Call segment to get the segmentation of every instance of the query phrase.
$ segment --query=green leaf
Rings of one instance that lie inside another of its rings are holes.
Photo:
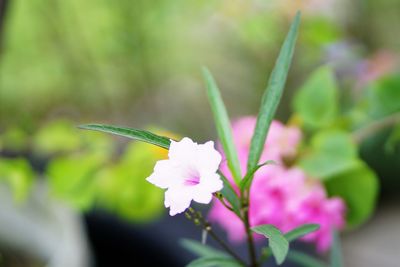
[[[287,255],[289,248],[289,243],[288,241],[279,229],[272,225],[264,224],[266,225],[262,225],[251,228],[252,231],[263,235],[268,238],[269,242],[269,247],[270,247],[275,258],[277,264],[279,265],[283,263]]]
[[[400,111],[400,89],[399,91],[400,83],[400,75],[396,74],[377,81],[368,88],[368,103],[369,115],[375,118],[380,118]]]
[[[298,91],[294,98],[293,106],[295,111],[302,119],[306,127],[314,129],[331,125],[338,113],[338,90],[332,70],[328,67],[322,67],[317,69]]]
[[[377,176],[365,163],[360,160],[355,167],[351,169],[333,176],[325,181],[325,186],[329,195],[332,196],[338,196],[344,199],[346,203],[347,212],[346,213],[347,227],[352,228],[362,223],[368,219],[374,210],[377,198],[379,186]]]
[[[335,231],[331,234],[333,234],[333,242],[330,255],[330,266],[333,267],[343,267],[343,260],[342,256],[340,240],[339,233],[336,231]]]
[[[185,267],[244,267],[232,258],[218,257],[205,257],[194,260]]]
[[[27,160],[22,158],[12,159],[6,159],[0,157],[0,183],[3,180],[8,183],[11,188],[14,198],[16,202],[21,202],[25,200],[29,193],[35,177],[34,171]]]
[[[240,200],[237,195],[230,183],[224,175],[220,172],[219,173],[220,175],[222,180],[223,180],[224,185],[223,189],[220,192],[225,199],[230,203],[233,210],[239,217],[240,215]]]
[[[302,252],[298,251],[291,250],[288,254],[288,260],[296,263],[300,265],[298,266],[309,267],[327,267],[327,265],[323,262],[313,257]]]
[[[273,70],[269,79],[267,87],[263,96],[261,105],[254,133],[251,142],[247,168],[249,170],[253,170],[257,165],[264,147],[265,142],[270,125],[280,101],[293,55],[300,21],[300,12],[298,12],[292,24],[285,40],[283,44]]]
[[[241,182],[240,185],[240,187],[242,191],[250,187],[252,180],[254,177],[254,175],[258,169],[259,170],[262,167],[269,164],[276,164],[276,162],[272,160],[270,160],[256,166],[255,168],[248,172]]]
[[[322,180],[330,179],[332,176],[353,168],[358,164],[357,148],[349,133],[336,130],[332,131],[328,131],[320,132],[311,139],[310,149],[309,153],[303,156],[299,161],[299,166],[306,171],[306,173],[314,178]]]
[[[105,156],[97,154],[78,154],[74,155],[70,155],[56,158],[51,161],[47,167],[46,171],[46,175],[48,178],[51,194],[66,202],[76,209],[85,210],[89,209],[92,205],[95,198],[96,190],[95,182],[96,175],[95,175],[106,162]]]
[[[157,135],[148,131],[131,128],[120,127],[108,125],[96,124],[89,124],[85,125],[82,125],[77,128],[83,129],[99,131],[113,134],[129,138],[140,141],[145,142],[167,149],[169,149],[170,144],[171,140],[169,138]]]
[[[229,255],[219,250],[209,246],[203,244],[197,241],[193,240],[185,239],[181,239],[180,242],[181,246],[182,246],[189,251],[196,255],[200,257],[220,257],[231,258]]]
[[[319,229],[319,225],[317,224],[305,224],[292,230],[288,232],[284,235],[289,242],[297,239],[312,232],[316,231]]]
[[[236,149],[233,140],[231,126],[229,118],[224,104],[218,88],[214,79],[209,71],[205,68],[203,68],[203,74],[206,81],[206,85],[208,98],[210,103],[214,118],[218,135],[225,153],[227,159],[228,165],[233,175],[236,184],[239,184],[241,179],[241,174],[240,165]]]

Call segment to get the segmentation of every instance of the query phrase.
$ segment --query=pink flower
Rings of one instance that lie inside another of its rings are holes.
[[[186,210],[190,205],[192,200],[200,203],[207,204],[211,202],[213,193],[222,189],[223,185],[219,175],[216,173],[221,162],[221,156],[218,151],[214,149],[214,143],[210,141],[204,144],[200,144],[194,143],[190,138],[184,138],[179,142],[171,141],[171,143],[168,155],[170,159],[158,161],[155,166],[153,174],[146,180],[163,189],[168,189],[165,193],[165,199],[164,203],[166,208],[170,208],[170,215],[173,216]]]
[[[344,219],[345,207],[343,201],[338,198],[328,198],[322,184],[318,181],[310,180],[302,170],[296,167],[286,167],[283,160],[288,157],[295,158],[297,151],[297,146],[301,140],[301,131],[295,127],[285,127],[281,122],[273,121],[270,128],[264,151],[260,161],[272,160],[276,161],[278,165],[268,165],[260,169],[255,175],[250,191],[249,217],[251,225],[272,224],[284,232],[289,231],[298,226],[305,223],[315,223],[320,224],[320,230],[304,237],[303,241],[315,242],[319,251],[325,251],[331,245],[331,233],[333,229],[339,229],[344,226]],[[243,225],[238,217],[215,200],[209,214],[210,220],[217,222],[227,231],[229,239],[233,241],[242,241],[245,237]],[[238,148],[239,158],[243,172],[245,173],[251,138],[257,120],[251,116],[236,121],[233,125],[233,133],[235,144]],[[225,160],[220,169],[233,184],[231,175]]]

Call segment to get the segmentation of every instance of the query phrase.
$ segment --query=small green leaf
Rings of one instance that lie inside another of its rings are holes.
[[[96,124],[89,124],[85,125],[82,125],[77,128],[83,129],[99,131],[113,134],[145,142],[167,149],[169,148],[171,141],[169,138],[157,135],[148,131],[131,128],[120,127],[108,125]]]
[[[237,195],[230,183],[227,179],[223,174],[219,172],[220,175],[222,180],[223,180],[224,186],[223,188],[220,192],[225,199],[230,203],[233,210],[240,218],[240,200]]]
[[[299,161],[299,166],[306,171],[306,173],[314,178],[322,180],[330,179],[332,176],[353,168],[357,165],[358,161],[357,148],[349,133],[341,131],[335,130],[333,131],[325,131],[317,133],[311,140],[310,148],[310,152],[302,157]]]
[[[317,224],[305,224],[292,230],[288,232],[284,235],[289,242],[297,239],[305,235],[318,230],[319,229],[319,225]]]
[[[339,233],[336,231],[335,231],[331,234],[333,234],[333,242],[330,254],[330,267],[343,267],[343,260],[342,256],[340,240]]]
[[[333,122],[337,115],[339,103],[338,102],[338,90],[332,70],[328,67],[321,67],[315,71],[302,87],[298,91],[294,98],[293,106],[295,111],[301,118],[306,126],[313,129],[328,126]]]
[[[231,127],[229,118],[224,104],[218,88],[214,79],[209,71],[205,67],[203,70],[203,74],[206,81],[206,85],[208,98],[210,103],[214,118],[218,135],[227,158],[228,165],[233,175],[236,184],[239,184],[241,177],[240,163],[239,162],[237,152],[233,140]]]
[[[288,254],[288,260],[296,263],[300,265],[298,266],[309,267],[327,267],[327,265],[323,262],[313,257],[302,252],[298,251],[291,250]]]
[[[218,257],[205,257],[194,260],[185,267],[244,267],[232,258]]]
[[[279,265],[283,263],[287,255],[289,248],[289,243],[288,241],[279,229],[272,225],[264,224],[266,225],[262,225],[254,227],[251,230],[256,233],[261,234],[268,238],[269,242],[269,247],[270,247],[275,258],[277,264]]]
[[[209,246],[205,245],[197,241],[193,240],[185,239],[181,239],[180,242],[181,246],[183,247],[194,254],[200,257],[222,257],[229,258],[231,257],[227,254],[219,250]]]
[[[359,225],[368,219],[374,210],[378,193],[379,185],[377,176],[365,163],[359,160],[356,166],[351,169],[333,176],[325,181],[325,186],[329,195],[332,196],[339,196],[345,201],[347,210],[346,214],[347,226],[349,228],[353,228],[358,225]]]
[[[263,96],[261,105],[254,133],[251,142],[247,168],[249,170],[253,170],[257,165],[264,147],[265,142],[268,132],[271,123],[281,98],[282,94],[293,55],[300,21],[300,12],[298,12],[293,22],[281,49],[273,70],[269,79],[267,87]]]
[[[258,170],[262,167],[269,164],[276,164],[276,162],[272,160],[270,160],[256,166],[253,170],[249,171],[243,179],[240,184],[240,187],[242,191],[246,189],[250,186],[256,172]]]

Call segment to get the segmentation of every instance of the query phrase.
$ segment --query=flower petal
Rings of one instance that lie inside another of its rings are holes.
[[[192,199],[191,190],[185,190],[185,188],[181,188],[176,187],[168,189],[165,193],[165,199],[164,203],[166,208],[170,207],[170,212],[168,213],[172,216],[176,215],[176,214],[184,212],[186,209],[190,207],[190,204]]]
[[[211,172],[216,172],[218,169],[222,159],[222,157],[218,151],[214,148],[214,142],[212,141],[206,142],[208,143],[198,145],[198,152],[196,164],[201,172],[203,170]]]
[[[154,171],[151,176],[149,176],[146,180],[151,183],[157,186],[158,187],[165,189],[169,187],[177,182],[177,171],[174,167],[169,160],[161,160],[156,163],[156,164],[154,168]]]

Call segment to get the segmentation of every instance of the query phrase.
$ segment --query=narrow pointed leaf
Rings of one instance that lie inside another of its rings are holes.
[[[188,239],[181,239],[179,244],[187,250],[200,257],[224,257],[229,258],[231,257],[227,254],[219,250],[209,246],[203,244],[197,241]]]
[[[279,265],[283,263],[287,255],[289,248],[289,243],[288,241],[279,229],[272,225],[264,224],[266,225],[262,225],[254,227],[251,230],[256,233],[261,234],[268,238],[269,242],[269,246],[275,259],[277,264]]]
[[[248,161],[248,170],[254,169],[257,165],[264,147],[265,142],[270,125],[280,101],[293,55],[300,21],[300,13],[298,11],[282,47],[274,68],[269,79],[267,87],[262,99],[262,101],[253,137],[251,143]]]
[[[319,225],[317,224],[306,224],[292,230],[288,232],[284,235],[289,242],[292,241],[293,241],[303,236],[315,231],[319,229]]]
[[[230,203],[233,210],[240,218],[240,200],[230,183],[226,177],[220,172],[219,173],[220,175],[222,180],[223,180],[224,187],[223,188],[220,192],[225,199]]]
[[[228,165],[233,175],[236,184],[239,184],[241,177],[241,173],[240,166],[236,149],[233,140],[231,126],[229,118],[224,104],[218,88],[214,79],[209,71],[204,67],[203,73],[206,83],[207,93],[209,102],[211,107],[215,122],[218,135],[225,153],[228,163]]]
[[[131,128],[113,126],[109,125],[95,124],[88,124],[86,125],[82,125],[77,128],[84,129],[93,130],[112,134],[129,138],[140,141],[145,142],[167,149],[169,149],[170,144],[172,139],[157,135],[148,131]]]
[[[333,243],[331,248],[330,257],[330,266],[333,267],[343,267],[343,259],[341,249],[340,237],[338,232],[334,230],[333,235]]]
[[[276,164],[276,162],[272,160],[270,160],[258,165],[254,168],[251,171],[247,172],[246,176],[243,178],[240,184],[240,189],[241,187],[242,192],[249,187],[250,187],[252,181],[257,170],[258,170],[262,167],[269,164]]]

